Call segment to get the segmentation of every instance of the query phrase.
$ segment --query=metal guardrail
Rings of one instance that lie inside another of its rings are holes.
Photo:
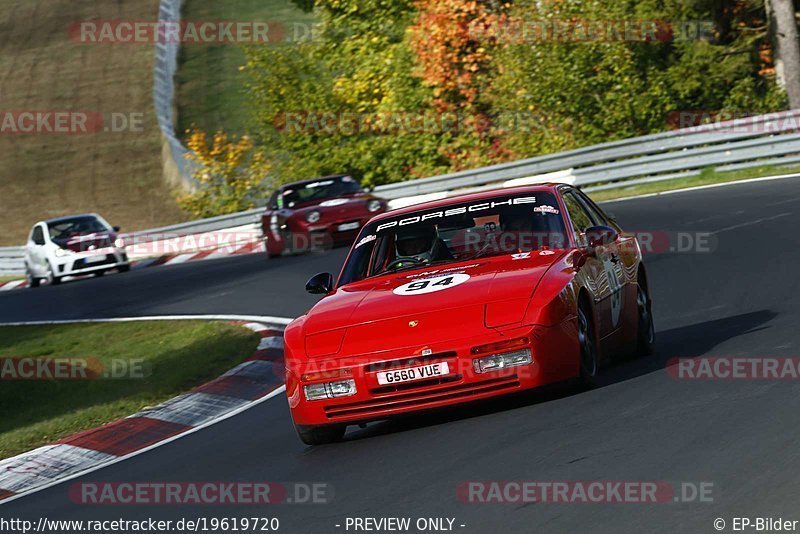
[[[573,170],[575,185],[584,186],[606,181],[611,182],[639,176],[644,177],[666,172],[675,173],[712,166],[794,154],[800,152],[796,143],[797,137],[788,133],[800,131],[800,109],[786,112],[768,114],[628,139],[471,170],[380,186],[374,191],[387,199],[394,199],[480,186],[565,170]]]
[[[174,185],[180,185],[185,188],[192,188],[196,183],[192,175],[196,164],[185,156],[190,152],[182,144],[175,134],[174,125],[174,102],[175,84],[174,80],[177,70],[177,65],[180,43],[171,39],[161,39],[155,45],[155,59],[153,89],[154,107],[164,143],[164,149],[165,175],[169,176]],[[158,22],[175,23],[180,23],[182,0],[160,0]]]
[[[185,222],[159,228],[127,233],[120,235],[127,242],[134,241],[140,243],[155,240],[160,240],[166,237],[172,237],[211,232],[259,223],[264,208],[256,209],[204,219]]]
[[[758,165],[775,165],[800,162],[800,110],[793,110],[623,140],[477,169],[377,187],[375,192],[390,200],[485,186],[560,171],[575,185],[584,186],[621,182],[625,184],[660,180],[696,174],[703,168],[735,169]],[[264,209],[252,210],[122,235],[127,242],[144,243],[257,224]],[[21,247],[0,247],[0,275],[21,274],[23,251]]]
[[[0,276],[16,276],[24,273],[24,247],[0,247]]]

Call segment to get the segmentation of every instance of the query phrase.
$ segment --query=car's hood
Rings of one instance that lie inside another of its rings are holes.
[[[297,210],[305,210],[313,208],[340,208],[350,204],[358,202],[362,203],[366,200],[377,198],[368,193],[357,193],[359,194],[347,195],[339,197],[322,199],[304,202],[299,202],[293,205],[290,209]]]
[[[506,255],[481,259],[466,263],[449,264],[373,278],[344,286],[322,300],[309,312],[305,320],[306,346],[309,356],[354,355],[413,346],[423,343],[472,336],[482,329],[519,323],[523,318],[533,292],[546,271],[563,253],[556,251],[542,254],[538,252],[520,255]],[[435,283],[441,283],[435,292],[429,292]]]

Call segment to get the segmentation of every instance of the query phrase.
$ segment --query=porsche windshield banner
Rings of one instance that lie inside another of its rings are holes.
[[[496,200],[488,201],[464,206],[460,206],[446,210],[436,211],[422,215],[415,215],[403,219],[386,222],[377,226],[376,232],[380,232],[391,228],[411,225],[431,220],[435,220],[460,215],[479,212],[505,206],[514,206],[536,204],[536,197],[520,197],[500,201]]]

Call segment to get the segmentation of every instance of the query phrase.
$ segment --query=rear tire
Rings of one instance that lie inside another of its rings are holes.
[[[308,445],[323,445],[338,442],[342,440],[346,430],[346,426],[342,425],[318,426],[313,426],[295,425],[296,430],[301,440]]]
[[[98,277],[96,278],[102,277],[105,273],[105,271],[98,271],[94,273],[94,277]]]
[[[123,264],[125,265],[120,265],[118,268],[118,272],[121,273],[125,273],[130,271],[130,264]]]
[[[580,378],[583,384],[589,388],[593,388],[597,386],[598,373],[599,367],[596,338],[591,309],[585,300],[581,300],[578,309],[578,335],[580,347]]]

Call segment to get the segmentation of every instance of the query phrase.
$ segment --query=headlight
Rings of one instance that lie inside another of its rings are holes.
[[[372,212],[376,212],[380,210],[382,206],[382,205],[381,201],[377,200],[370,200],[367,206],[369,211]]]
[[[124,248],[125,246],[125,241],[121,238],[117,238],[114,243],[114,246],[117,248]]]
[[[70,250],[61,248],[56,248],[55,253],[56,257],[65,257],[70,255],[73,253]]]
[[[306,218],[307,222],[312,224],[317,223],[321,219],[321,215],[319,211],[312,211],[307,214]]]
[[[473,361],[473,366],[476,373],[481,373],[499,370],[501,369],[529,364],[533,362],[531,350],[527,348],[525,349],[508,352],[475,359]]]
[[[356,394],[356,385],[353,379],[339,381],[313,384],[304,386],[305,397],[309,401],[352,396]]]

